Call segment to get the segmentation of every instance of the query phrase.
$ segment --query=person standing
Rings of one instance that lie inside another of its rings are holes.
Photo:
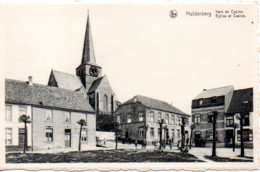
[[[137,150],[138,143],[136,139],[135,142],[135,149]]]

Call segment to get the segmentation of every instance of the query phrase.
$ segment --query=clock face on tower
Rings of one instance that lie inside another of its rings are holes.
[[[89,70],[90,75],[93,76],[97,77],[98,75],[98,69],[96,67],[92,66],[91,66]]]

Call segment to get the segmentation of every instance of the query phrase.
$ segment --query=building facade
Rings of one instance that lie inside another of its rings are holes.
[[[95,112],[88,102],[84,94],[79,91],[73,91],[37,84],[32,83],[32,77],[29,82],[18,81],[14,80],[6,79],[5,84],[5,108],[6,112],[5,117],[5,135],[6,151],[20,150],[23,149],[25,135],[24,124],[17,121],[21,115],[26,115],[30,117],[31,123],[27,125],[27,144],[30,150],[36,150],[59,149],[70,148],[77,148],[79,143],[80,125],[76,122],[83,118],[87,123],[87,125],[83,127],[81,140],[82,145],[82,149],[87,149],[90,147],[96,146],[96,125],[95,127],[96,119]]]
[[[245,106],[248,113],[245,118],[244,125],[245,130],[244,134],[247,142],[245,145],[248,147],[252,147],[252,122],[253,114],[253,89],[251,88],[246,89],[242,90],[234,90],[233,86],[228,86],[219,88],[204,90],[196,97],[192,101],[192,122],[195,126],[193,132],[193,136],[192,141],[195,146],[211,146],[213,141],[213,120],[210,114],[215,111],[218,112],[216,123],[216,135],[217,147],[229,147],[233,145],[234,123],[240,123],[236,116],[245,111],[241,111],[241,106]],[[235,136],[236,145],[240,145],[240,130],[238,127],[235,131],[236,137]],[[245,105],[242,105],[244,101],[250,102]]]
[[[162,139],[168,141],[166,140],[172,139],[176,144],[181,138],[181,117],[189,118],[189,115],[186,114],[178,109],[167,103],[162,101],[138,95],[127,101],[118,107],[115,113],[115,121],[119,123],[119,137],[127,140],[128,139],[141,141],[145,139],[149,145],[154,141],[160,141],[160,132],[159,125],[158,121],[162,119],[164,120],[163,128],[162,133]],[[188,122],[185,127],[185,138],[189,138],[189,128]]]

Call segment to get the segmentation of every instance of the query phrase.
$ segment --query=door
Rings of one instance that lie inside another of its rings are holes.
[[[200,132],[195,132],[195,146],[197,147],[201,146],[200,136]]]
[[[66,148],[71,147],[71,129],[65,129],[65,146]]]
[[[225,146],[228,147],[232,147],[233,145],[233,130],[226,130],[226,137],[225,142],[226,140]]]
[[[19,148],[23,148],[24,146],[25,132],[24,128],[19,128],[19,135],[18,133],[19,139]]]

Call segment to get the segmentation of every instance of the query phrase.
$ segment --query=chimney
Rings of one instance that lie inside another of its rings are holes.
[[[33,86],[32,77],[33,76],[29,76],[28,78],[28,82],[29,86]]]

